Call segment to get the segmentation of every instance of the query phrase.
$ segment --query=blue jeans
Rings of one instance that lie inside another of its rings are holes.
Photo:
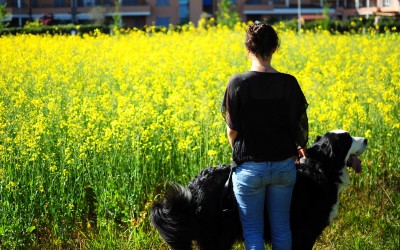
[[[292,246],[290,224],[290,209],[292,193],[296,178],[296,170],[293,158],[278,162],[246,162],[236,168],[232,176],[234,193],[238,204],[240,218],[242,225],[245,242],[245,246],[247,250],[255,250],[264,249],[264,208],[267,209],[270,223],[272,244],[274,250],[281,249],[290,250]]]

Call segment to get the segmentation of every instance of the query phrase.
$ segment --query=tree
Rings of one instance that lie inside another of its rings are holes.
[[[106,15],[106,10],[104,7],[100,6],[96,6],[92,8],[91,9],[88,14],[93,23],[97,25],[101,25],[104,24],[105,19]]]
[[[325,2],[323,6],[323,18],[321,22],[322,26],[322,27],[324,30],[328,30],[329,29],[330,17],[329,10],[330,6],[328,2]]]
[[[8,26],[8,23],[3,22],[8,18],[9,14],[6,9],[6,2],[4,5],[0,4],[0,33],[2,32],[4,28]]]
[[[240,22],[240,18],[239,14],[236,10],[235,5],[229,0],[222,0],[218,5],[218,9],[216,15],[216,19],[218,24],[232,28],[239,22]]]
[[[115,7],[114,13],[112,17],[113,19],[113,30],[115,31],[117,31],[121,28],[122,24],[122,17],[120,11],[120,0],[115,0],[114,3],[114,9]]]

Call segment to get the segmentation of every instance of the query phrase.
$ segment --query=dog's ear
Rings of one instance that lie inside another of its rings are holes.
[[[319,140],[320,142],[321,136],[317,136],[314,142],[315,143],[317,143]]]

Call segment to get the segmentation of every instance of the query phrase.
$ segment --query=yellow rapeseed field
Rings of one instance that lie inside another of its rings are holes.
[[[150,232],[147,207],[162,190],[167,181],[186,183],[203,167],[230,162],[230,150],[225,133],[225,124],[218,109],[228,80],[234,74],[248,70],[250,65],[243,45],[244,26],[239,25],[233,30],[221,27],[206,29],[190,27],[181,32],[132,31],[125,35],[110,36],[98,33],[81,36],[43,36],[23,35],[0,37],[0,249],[48,246],[65,248],[74,247],[99,235],[108,235],[121,229],[130,249],[140,249],[147,244],[154,246],[154,239],[146,238]],[[271,62],[276,69],[296,76],[309,103],[310,141],[317,135],[339,128],[349,130],[352,134],[369,137],[369,150],[364,156],[364,173],[353,178],[349,193],[362,193],[342,197],[349,205],[343,204],[339,211],[345,213],[320,241],[319,246],[338,249],[377,246],[389,249],[400,242],[392,239],[399,231],[399,198],[400,118],[400,34],[333,35],[323,32],[297,34],[289,31],[281,31],[281,46]],[[340,242],[340,235],[350,234],[349,224],[358,224],[360,232],[347,236],[347,243]],[[354,210],[350,213],[344,212],[345,208]],[[340,243],[330,242],[333,237]],[[370,221],[360,226],[360,221]]]

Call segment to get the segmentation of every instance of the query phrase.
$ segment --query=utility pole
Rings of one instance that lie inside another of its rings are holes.
[[[75,24],[77,21],[77,0],[71,0],[71,22]]]
[[[29,21],[33,21],[32,14],[32,0],[29,0]]]
[[[301,31],[301,0],[298,0],[298,33],[302,32]]]
[[[20,21],[18,21],[19,23],[19,27],[22,27],[22,22],[21,13],[22,3],[21,5],[21,0],[19,0],[17,1],[17,5],[19,12],[20,16],[18,20]]]

